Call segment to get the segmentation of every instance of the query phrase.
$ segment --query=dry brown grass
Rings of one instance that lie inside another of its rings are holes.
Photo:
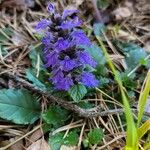
[[[0,22],[0,28],[10,27],[13,29],[14,35],[11,37],[8,36],[0,30],[6,37],[9,41],[4,41],[0,44],[6,47],[8,54],[4,57],[0,54],[0,87],[12,88],[17,87],[23,87],[16,83],[11,79],[6,79],[2,78],[3,73],[8,72],[24,77],[26,67],[27,69],[30,65],[30,61],[27,55],[30,50],[29,46],[32,44],[37,44],[38,40],[35,35],[36,31],[35,31],[34,27],[39,19],[43,17],[47,17],[48,15],[43,4],[40,0],[36,0],[36,4],[39,6],[39,10],[35,11],[30,9],[23,9],[23,11],[18,12],[16,7],[7,9],[6,7],[1,8],[0,15],[1,15]],[[79,128],[81,129],[79,141],[77,146],[80,150],[81,145],[81,141],[87,136],[88,131],[92,128],[103,128],[105,135],[101,144],[92,146],[91,147],[92,150],[109,150],[122,149],[125,144],[125,132],[123,127],[127,124],[122,122],[119,114],[115,115],[110,115],[103,117],[98,117],[90,119],[83,119],[76,121],[72,118],[71,122],[59,128],[52,132],[53,134],[65,131],[64,137],[68,134],[69,130],[75,128]],[[141,45],[149,48],[150,51],[149,41],[150,37],[150,19],[149,12],[145,6],[147,3],[144,4],[145,9],[142,10],[141,3],[137,3],[132,15],[128,18],[121,21],[122,30],[124,34],[120,33],[120,34],[117,38],[122,38],[128,41],[133,41]],[[22,141],[23,145],[21,145],[22,149],[26,149],[27,143],[35,142],[36,141],[31,141],[30,137],[37,131],[35,130],[41,129],[41,120],[37,124],[31,125],[28,127],[13,125],[7,122],[0,120],[0,147],[7,145],[12,148],[16,141],[12,143],[11,138],[18,138],[17,142],[18,141]],[[104,91],[99,90],[98,89],[94,99],[88,99],[95,104],[95,107],[100,106],[102,110],[109,110],[108,103],[112,103],[112,105],[116,110],[119,104],[122,107],[121,103],[116,100],[112,97],[108,96]],[[118,69],[126,67],[124,63],[124,57],[120,55],[110,42],[112,38],[116,38],[116,36],[112,28],[111,22],[109,22],[110,32],[106,34],[107,39],[107,43],[111,51],[112,52],[110,56],[113,61]],[[57,7],[61,7],[61,9],[68,7],[74,7],[83,8],[80,1],[73,2],[65,0],[63,1],[59,0],[55,2]],[[86,20],[85,25],[91,28],[91,24],[89,24],[92,18],[92,14],[88,14],[90,15],[86,15]],[[47,99],[43,95],[41,102],[44,110],[47,106]],[[85,14],[87,10],[81,9],[81,13]],[[110,87],[109,90],[113,90],[114,87]],[[91,4],[87,4],[91,8]],[[141,10],[137,12],[137,8]],[[85,17],[83,14],[81,18]],[[82,5],[86,5],[85,3]],[[38,137],[41,138],[41,136]]]

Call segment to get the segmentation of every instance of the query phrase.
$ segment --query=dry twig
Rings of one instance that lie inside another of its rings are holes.
[[[7,72],[8,73],[4,73],[3,75],[12,79],[20,83],[26,88],[39,94],[46,96],[51,102],[55,102],[56,103],[62,107],[77,114],[82,117],[87,118],[89,118],[101,116],[106,116],[116,114],[120,114],[124,113],[124,109],[123,108],[111,109],[113,110],[100,111],[100,108],[98,107],[93,108],[92,110],[90,109],[84,109],[80,107],[75,104],[69,102],[53,96],[47,92],[46,92],[42,90],[37,87],[33,86],[32,84],[25,80],[17,76]],[[132,109],[132,112],[137,113],[138,113],[138,110],[136,109]],[[144,112],[144,116],[145,115],[150,117],[150,113]]]

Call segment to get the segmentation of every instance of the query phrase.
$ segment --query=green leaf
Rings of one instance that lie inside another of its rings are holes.
[[[45,91],[47,90],[45,85],[40,81],[39,80],[39,79],[34,76],[32,71],[33,70],[29,69],[26,71],[26,75],[27,79],[33,83],[33,85]]]
[[[97,128],[90,130],[90,132],[88,134],[88,138],[90,143],[93,144],[98,144],[102,141],[103,137],[103,133],[102,129],[98,128]]]
[[[53,90],[52,95],[58,98],[65,99],[67,96],[68,98],[68,92],[67,91],[63,91]]]
[[[134,89],[136,86],[136,82],[134,81],[134,77],[135,77],[133,73],[131,76],[128,76],[128,72],[123,72],[119,75],[121,75],[121,79],[124,86],[130,88],[130,89]]]
[[[69,118],[69,112],[67,110],[63,109],[59,106],[50,106],[48,110],[47,111],[42,114],[44,115],[42,115],[44,120],[46,123],[51,124],[55,126],[59,126],[63,125],[65,121]]]
[[[130,99],[130,103],[131,105],[131,101],[132,103],[135,99],[136,98],[135,93],[134,91],[127,91],[127,94]]]
[[[95,75],[96,74],[98,76],[103,76],[104,77],[105,75],[105,78],[108,74],[108,70],[106,66],[104,65],[98,65],[96,69]]]
[[[21,90],[3,89],[4,90],[0,90],[0,117],[7,120],[11,121],[17,124],[30,124],[35,122],[40,116],[40,106],[36,99],[29,91],[25,90]]]
[[[106,86],[110,83],[110,79],[108,78],[103,77],[99,76],[97,78],[99,79],[100,83],[100,87],[102,88]]]
[[[51,149],[54,150],[60,150],[61,145],[65,145],[72,146],[77,145],[78,141],[79,138],[77,133],[75,132],[77,131],[72,131],[67,135],[68,136],[63,139],[64,135],[64,133],[56,133],[56,134],[51,136],[50,134],[48,142],[49,144]]]
[[[0,42],[8,41],[9,37],[13,35],[13,30],[10,28],[1,28],[0,31]]]
[[[64,145],[67,145],[72,146],[77,145],[79,137],[77,133],[74,131],[72,131],[65,137],[64,141]]]
[[[42,128],[44,134],[52,131],[53,129],[52,125],[48,124],[45,122],[44,121]]]
[[[77,84],[77,85],[72,86],[69,91],[69,93],[72,98],[75,102],[78,102],[86,95],[87,91],[86,87],[85,86],[81,84]]]
[[[94,104],[87,101],[80,101],[77,105],[81,107],[82,108],[86,109],[90,109],[94,107]]]
[[[86,51],[90,54],[97,63],[97,66],[100,67],[105,65],[106,61],[106,60],[102,51],[97,45],[93,44],[89,47],[84,47]]]
[[[149,70],[150,68],[150,61],[149,59],[145,65]]]
[[[88,139],[84,139],[82,143],[83,143],[83,147],[86,148],[90,147],[89,146],[89,142]]]
[[[89,65],[85,65],[85,66],[84,70],[88,72],[92,72],[96,71],[96,69]]]
[[[54,135],[49,137],[49,139],[48,143],[51,149],[52,150],[60,150],[60,148],[63,143],[63,138],[64,134],[62,133],[58,133]]]
[[[101,9],[106,9],[110,4],[110,0],[97,0],[97,7]]]
[[[131,51],[126,55],[128,55],[126,59],[126,60],[128,67],[131,67],[129,68],[133,69],[139,64],[143,65],[141,63],[142,60],[146,58],[146,56],[147,56],[145,51],[141,49],[138,50],[135,50]]]
[[[147,64],[147,61],[144,60],[148,54],[146,52],[144,49],[137,45],[132,43],[128,43],[117,41],[115,41],[115,43],[120,50],[124,53],[126,57],[125,58],[129,71],[130,70],[134,69],[136,66],[140,64],[143,65]]]
[[[37,71],[44,70],[45,70],[42,59],[41,60],[42,56],[42,53],[41,55],[42,51],[42,47],[43,48],[41,44],[38,44],[34,46],[32,45],[28,48],[30,48],[29,57],[31,59],[32,67],[36,69]]]
[[[134,50],[136,50],[137,49],[137,45],[132,43],[128,43],[120,41],[115,40],[113,41],[115,45],[119,48],[119,50],[125,54],[126,54],[131,51]]]
[[[99,37],[103,38],[103,32],[107,31],[106,30],[106,26],[104,24],[100,23],[96,23],[93,25],[94,31],[95,36],[99,36]]]
[[[8,54],[7,48],[4,46],[0,44],[0,56],[4,56]]]

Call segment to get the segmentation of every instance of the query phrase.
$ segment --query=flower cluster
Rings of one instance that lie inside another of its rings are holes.
[[[86,46],[90,46],[91,44],[89,40],[84,33],[80,28],[81,24],[82,26],[82,22],[77,16],[78,10],[64,10],[62,14],[60,14],[55,10],[54,5],[50,4],[48,6],[48,10],[51,16],[47,19],[43,19],[37,24],[36,29],[40,31],[43,35],[42,42],[44,46],[43,53],[44,51],[45,66],[50,70],[51,74],[50,81],[52,82],[56,89],[61,90],[69,90],[71,86],[72,86],[79,83],[84,85],[89,88],[97,87],[98,83],[98,82],[93,74],[85,69],[88,65],[92,67],[96,67],[96,63],[89,54],[84,48],[81,48],[81,45]]]

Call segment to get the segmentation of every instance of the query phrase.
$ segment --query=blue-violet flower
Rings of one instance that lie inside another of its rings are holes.
[[[92,44],[91,43],[81,28],[82,22],[77,16],[78,10],[64,10],[62,14],[58,13],[55,8],[53,4],[49,4],[47,8],[50,14],[50,17],[46,19],[42,19],[37,25],[36,29],[39,30],[44,35],[42,39],[42,43],[44,47],[43,50],[44,59],[45,63],[45,67],[50,71],[51,75],[49,81],[53,83],[55,89],[60,90],[69,90],[73,85],[78,84],[80,83],[89,88],[93,88],[97,86],[98,86],[98,81],[95,77],[91,72],[85,71],[86,70],[86,66],[88,65],[95,68],[96,67],[96,63],[88,52],[83,48],[81,47],[89,46]]]

